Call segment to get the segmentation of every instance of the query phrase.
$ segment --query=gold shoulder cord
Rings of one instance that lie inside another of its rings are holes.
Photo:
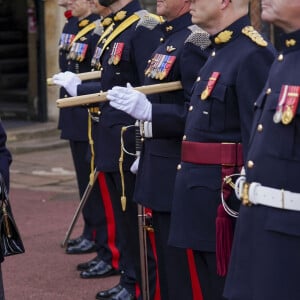
[[[96,25],[94,22],[85,27],[77,33],[77,34],[71,43],[70,43],[69,47],[71,50],[71,48],[73,44],[74,43],[89,32],[94,29],[95,29]]]
[[[127,200],[125,194],[125,182],[123,166],[124,158],[124,134],[128,127],[123,126],[121,130],[121,145],[119,163],[119,170],[121,178],[121,182],[122,192],[121,199],[122,211],[125,211],[126,209],[126,202]]]
[[[88,136],[91,153],[90,170],[89,182],[90,186],[93,186],[94,180],[94,171],[95,159],[94,146],[94,142],[92,136],[92,119],[89,109],[88,112]]]

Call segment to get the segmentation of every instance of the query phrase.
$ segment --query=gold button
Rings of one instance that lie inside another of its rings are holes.
[[[160,42],[164,42],[164,38],[160,38]]]
[[[260,123],[257,127],[257,131],[260,132],[264,131],[263,130],[263,125],[261,124]]]
[[[268,88],[266,92],[267,95],[270,95],[272,91],[271,88]]]
[[[250,160],[249,160],[247,164],[248,168],[250,168],[250,169],[254,167],[254,162]]]
[[[106,50],[109,50],[111,48],[107,47]]]
[[[151,63],[152,60],[150,59],[149,58],[148,63]]]
[[[282,55],[284,54],[280,54],[278,57],[278,61],[283,61],[284,56]]]
[[[65,93],[64,98],[67,98],[69,96],[66,94]]]
[[[214,50],[211,55],[212,56],[214,57],[216,54],[216,52]]]
[[[177,170],[181,170],[181,164],[178,164],[177,166]]]
[[[184,135],[182,140],[184,141],[188,138],[186,137],[188,136]]]
[[[198,77],[197,77],[196,81],[199,82],[200,82],[201,78],[200,76]]]
[[[193,109],[193,106],[190,106],[189,109],[190,113]]]

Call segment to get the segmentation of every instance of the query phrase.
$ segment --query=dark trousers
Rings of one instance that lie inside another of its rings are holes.
[[[216,255],[214,252],[210,252],[194,251],[194,255],[197,271],[201,285],[202,291],[203,296],[204,300],[221,300],[226,299],[222,297],[225,281],[225,277],[217,276]]]
[[[83,236],[90,240],[95,240],[97,239],[96,235],[102,233],[105,220],[103,205],[99,188],[99,186],[95,181],[95,183],[88,199],[82,211],[84,222]],[[89,145],[87,141],[82,142],[80,141],[70,141],[70,146],[78,185],[80,198],[82,197],[87,186],[89,182],[90,171],[90,166],[88,158]],[[99,236],[98,240],[100,240]]]
[[[137,209],[137,205],[132,200],[135,182],[135,176],[130,172],[124,172],[126,192],[126,210],[122,212],[121,199],[122,190],[121,185],[121,178],[119,172],[115,172],[105,173],[106,182],[108,187],[114,211],[116,223],[117,235],[120,242],[121,255],[120,262],[120,268],[122,272],[120,280],[120,284],[126,288],[132,295],[136,295],[136,291],[137,285],[140,281],[139,247]]]
[[[1,263],[0,266],[0,300],[5,300],[4,290],[3,281],[1,266]]]
[[[189,280],[190,276],[187,254],[185,249],[173,247],[168,245],[168,241],[170,222],[170,213],[162,212],[152,211],[152,218],[155,235],[158,263],[158,264],[161,298],[163,300],[186,299],[193,299],[192,287]]]

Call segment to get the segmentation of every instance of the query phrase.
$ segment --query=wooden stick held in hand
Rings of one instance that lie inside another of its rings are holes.
[[[78,106],[83,105],[95,103],[108,101],[107,98],[107,92],[99,92],[101,93],[90,94],[81,96],[65,98],[59,99],[56,101],[57,107],[61,108],[68,107]],[[150,94],[160,93],[173,91],[182,89],[182,85],[180,81],[174,81],[172,82],[142,86],[138,87],[135,87],[134,89],[143,93],[147,95]]]
[[[101,77],[101,71],[93,71],[91,72],[90,72],[75,74],[83,81],[96,79],[100,79]],[[49,86],[53,86],[56,84],[53,81],[52,76],[51,78],[47,78],[47,85]]]

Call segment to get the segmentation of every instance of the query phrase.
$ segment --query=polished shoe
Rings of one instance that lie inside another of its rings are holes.
[[[67,242],[67,247],[72,246],[74,246],[80,243],[84,238],[83,236],[80,236],[74,239],[69,239]]]
[[[110,298],[114,295],[118,293],[123,287],[119,284],[110,289],[98,292],[96,295],[96,299],[102,300],[106,300]]]
[[[81,263],[77,265],[77,270],[80,271],[84,271],[89,269],[95,266],[100,262],[101,258],[100,259],[97,255],[96,257],[91,260],[90,260],[87,262]]]
[[[100,260],[97,265],[96,265],[85,271],[83,271],[80,273],[80,277],[85,279],[94,278],[102,278],[115,275],[119,275],[120,273],[119,271],[115,269],[110,265],[106,263],[102,260]]]
[[[121,290],[110,298],[107,299],[114,300],[134,300],[135,298],[134,296],[129,293],[127,289],[123,287]]]
[[[96,251],[96,246],[94,241],[91,241],[87,239],[83,238],[81,242],[80,243],[73,246],[67,247],[66,252],[68,254],[82,254],[94,252]]]

